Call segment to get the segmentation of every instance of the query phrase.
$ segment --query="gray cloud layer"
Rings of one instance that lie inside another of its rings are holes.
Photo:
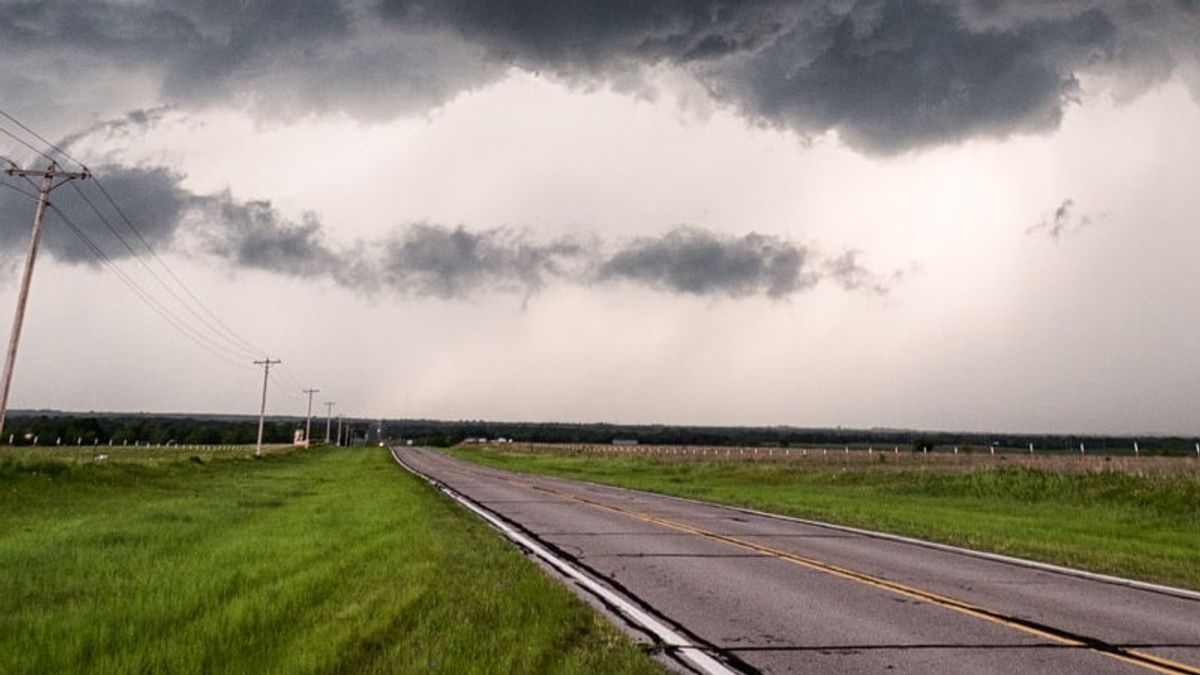
[[[503,68],[484,59],[474,45],[454,37],[401,31],[383,25],[372,2],[343,0],[163,0],[145,4],[113,0],[66,0],[49,3],[20,0],[0,0],[0,39],[12,56],[0,73],[0,90],[5,92],[8,106],[22,118],[41,120],[41,128],[80,128],[89,119],[114,117],[128,109],[170,104],[195,107],[216,104],[244,105],[265,115],[291,117],[313,112],[346,111],[362,119],[386,119],[435,106],[462,91],[497,79]],[[73,119],[50,119],[38,114],[46,99],[73,104]]]
[[[498,290],[531,293],[541,289],[550,279],[572,276],[577,263],[589,254],[581,245],[568,241],[539,244],[529,242],[519,234],[502,228],[473,233],[461,227],[451,228],[425,224],[410,226],[403,235],[388,241],[382,266],[384,285],[402,292],[448,298],[469,295],[481,290]]]
[[[216,0],[200,3],[170,0],[148,4],[97,0],[66,0],[50,3],[0,0],[0,39],[9,49],[11,67],[0,73],[0,87],[16,101],[78,96],[84,90],[91,114],[110,116],[121,95],[102,86],[107,81],[153,82],[126,88],[141,93],[123,109],[163,103],[191,106],[233,101],[268,114],[285,116],[339,110],[367,119],[381,119],[437,105],[463,90],[495,81],[511,66],[587,79],[617,78],[647,65],[668,64],[690,71],[717,98],[754,120],[812,134],[836,129],[846,141],[865,151],[887,153],[967,138],[1052,130],[1079,89],[1081,74],[1105,75],[1128,97],[1179,71],[1200,95],[1200,4],[1190,0],[1139,2],[1112,0],[615,0],[314,0]]]
[[[197,198],[179,186],[179,176],[164,168],[134,169],[101,166],[106,188],[125,213],[138,213],[139,232],[152,245],[167,244],[174,238],[181,219]],[[68,183],[56,189],[51,196],[51,203],[68,214],[74,223],[88,222],[87,234],[98,246],[115,257],[129,255],[117,235],[107,228],[80,194],[85,195],[114,229],[132,245],[137,243],[134,233],[125,229],[118,213],[109,208],[102,195],[91,186],[80,188],[79,183]],[[36,201],[5,189],[0,195],[0,245],[7,254],[23,248],[29,236]],[[61,260],[73,263],[96,263],[91,250],[64,226],[48,226],[44,229],[42,247]],[[4,182],[29,192],[36,189],[18,179],[4,177]],[[52,213],[47,219],[56,220]]]
[[[155,248],[216,257],[235,268],[258,270],[306,279],[328,278],[345,287],[364,292],[390,292],[409,296],[454,299],[496,292],[530,295],[552,284],[634,284],[669,293],[717,297],[787,297],[828,279],[848,290],[862,288],[883,294],[889,287],[859,264],[854,251],[826,261],[808,248],[780,238],[755,233],[731,236],[691,227],[679,227],[658,236],[607,245],[594,239],[535,242],[521,231],[504,228],[477,231],[431,224],[415,224],[383,239],[344,246],[328,241],[322,223],[309,213],[297,221],[286,218],[268,201],[239,201],[227,192],[200,196],[179,186],[181,177],[163,168],[96,167],[113,197],[133,219],[139,231]],[[55,192],[53,202],[114,260],[132,255],[70,185]],[[0,192],[0,212],[8,215],[0,224],[0,251],[11,259],[24,250],[29,224],[21,215],[33,215],[33,199],[6,190]],[[52,215],[44,232],[44,251],[69,263],[98,264],[89,250]],[[119,233],[143,255],[135,237],[90,185],[80,187]]]
[[[866,0],[842,2],[687,0],[649,0],[598,4],[587,0],[444,0],[435,4],[413,0],[383,0],[384,15],[397,26],[455,31],[488,48],[492,58],[536,70],[602,73],[637,63],[671,62],[690,69],[714,94],[752,118],[810,133],[836,128],[846,141],[864,150],[887,153],[974,136],[996,136],[1055,128],[1077,89],[1081,72],[1118,73],[1145,86],[1163,77],[1178,62],[1195,64],[1200,47],[1194,37],[1200,29],[1200,9],[1195,2],[1153,3],[1022,0]]]
[[[638,283],[673,292],[695,295],[721,294],[739,296],[763,293],[771,297],[782,297],[811,286],[818,280],[804,269],[809,250],[780,239],[752,233],[738,238],[721,236],[701,229],[680,227],[662,236],[635,240],[603,262],[599,269],[599,278],[603,280],[621,280]]]

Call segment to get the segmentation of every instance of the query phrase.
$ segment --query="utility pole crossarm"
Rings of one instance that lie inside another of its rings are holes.
[[[59,171],[55,165],[51,165],[47,170],[31,170],[14,167],[6,170],[7,175],[11,176],[29,178],[41,178],[50,177],[52,180],[56,178],[62,179],[57,184],[53,184],[51,190],[70,180],[91,178],[91,174],[89,171],[77,172],[69,172]]]

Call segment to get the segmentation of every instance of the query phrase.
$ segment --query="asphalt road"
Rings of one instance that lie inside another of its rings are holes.
[[[635,598],[733,668],[748,672],[801,673],[1200,673],[1200,595],[1141,589],[944,550],[645,493],[557,479],[505,472],[462,462],[425,449],[397,449],[397,456],[411,468],[455,490],[590,571],[597,578]]]

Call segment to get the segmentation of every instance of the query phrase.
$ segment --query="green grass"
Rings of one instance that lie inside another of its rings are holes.
[[[811,468],[781,463],[682,461],[625,455],[598,456],[547,452],[534,453],[458,448],[449,451],[456,457],[500,468],[592,481],[891,532],[1113,574],[1200,589],[1200,478],[1196,474],[1148,477],[1112,472],[1073,474],[1022,468],[982,468],[964,472]]]
[[[273,456],[196,462],[71,464],[38,458],[0,459],[0,672],[173,673],[425,673],[654,673],[662,669],[586,605],[476,519],[397,466],[383,449],[351,450],[315,449]]]
[[[69,446],[0,446],[0,461],[9,460],[18,462],[41,461],[51,461],[78,465],[95,463],[130,462],[141,464],[171,463],[196,458],[206,461],[217,459],[244,458],[256,454],[256,445],[217,445],[193,446],[187,445],[167,446],[163,445]],[[290,453],[296,448],[290,444],[263,444],[262,454]]]

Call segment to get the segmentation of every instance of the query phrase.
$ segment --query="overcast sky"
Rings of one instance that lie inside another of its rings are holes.
[[[1104,433],[1200,433],[1200,209],[1200,4],[1191,0],[832,0],[821,2],[766,0],[334,0],[276,0],[0,2],[0,107],[88,166],[101,179],[58,188],[52,201],[143,293],[136,293],[52,212],[36,271],[10,405],[17,408],[255,413],[262,379],[253,358],[282,358],[269,395],[269,412],[303,414],[305,386],[354,416],[917,428]],[[35,204],[26,194],[0,189],[0,309],[6,338]],[[39,168],[47,160],[0,133],[0,155]],[[0,128],[47,150],[8,118]],[[130,244],[137,257],[100,221],[89,200]]]

